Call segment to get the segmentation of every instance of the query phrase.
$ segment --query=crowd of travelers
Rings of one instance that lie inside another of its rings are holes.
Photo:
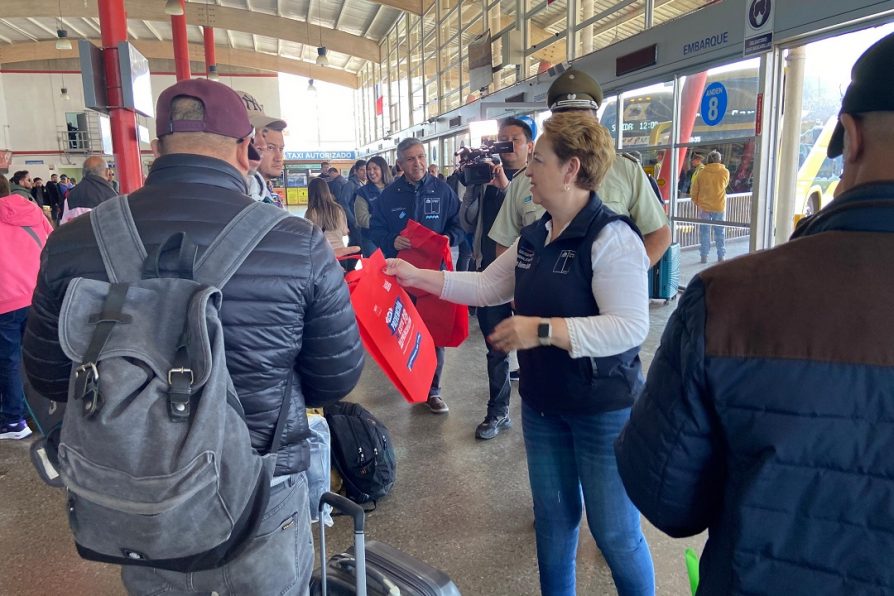
[[[894,196],[887,158],[894,146],[894,93],[886,79],[894,54],[894,35],[869,48],[855,64],[828,155],[844,158],[845,168],[832,205],[800,223],[790,243],[710,267],[692,279],[671,317],[645,380],[639,353],[650,327],[647,274],[671,245],[669,221],[638,161],[616,155],[611,135],[597,120],[603,92],[589,75],[570,67],[551,85],[546,99],[552,113],[538,136],[531,119],[510,117],[499,122],[498,140],[512,143],[512,151],[490,161],[491,181],[465,185],[461,168],[445,178],[415,137],[400,141],[393,166],[380,156],[355,162],[347,176],[326,161],[309,184],[305,217],[284,217],[263,237],[222,289],[225,307],[220,312],[228,367],[254,449],[264,454],[282,430],[270,495],[259,529],[239,554],[219,567],[193,572],[125,564],[121,574],[128,593],[307,593],[313,552],[308,515],[306,408],[326,406],[348,395],[357,383],[365,360],[339,258],[382,251],[398,284],[474,308],[485,344],[489,396],[475,437],[487,441],[510,428],[510,353],[518,352],[521,420],[532,498],[540,590],[547,595],[574,595],[578,539],[583,516],[622,596],[655,594],[655,572],[639,516],[675,538],[709,531],[700,566],[699,594],[818,593],[884,593],[894,589],[894,489],[890,462],[894,317],[890,314],[889,255],[894,254]],[[108,202],[125,202],[141,241],[163,272],[183,266],[183,253],[165,256],[166,237],[187,232],[199,258],[242,211],[259,202],[267,211],[285,208],[269,184],[283,174],[286,121],[266,115],[256,99],[216,82],[196,78],[171,86],[158,97],[154,163],[143,187],[121,198],[107,164],[99,156],[86,159],[80,182],[54,174],[46,184],[21,170],[0,186],[0,440],[29,437],[23,385],[57,402],[68,400],[73,365],[60,338],[67,289],[75,278],[110,281],[91,221]],[[468,253],[470,264],[455,271],[418,268],[400,257],[414,242],[403,232],[411,219]],[[719,153],[694,154],[680,186],[707,215],[724,211],[719,197],[729,178]],[[441,382],[446,349],[436,345],[437,364],[425,404],[434,415],[450,412]],[[700,255],[706,263],[712,230],[719,261],[725,261],[722,227],[706,225]]]

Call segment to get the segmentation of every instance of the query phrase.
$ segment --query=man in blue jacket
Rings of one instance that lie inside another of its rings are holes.
[[[409,239],[399,235],[405,228],[408,220],[412,219],[437,233],[445,235],[449,238],[451,246],[456,246],[465,235],[458,218],[460,203],[455,192],[445,183],[427,172],[425,150],[421,142],[413,137],[400,142],[397,148],[397,162],[404,174],[383,190],[379,199],[374,203],[371,215],[369,235],[373,243],[382,250],[386,258],[397,257],[397,251],[413,247]],[[440,378],[444,363],[444,347],[436,347],[437,365],[426,404],[433,413],[446,413],[449,409],[441,397]]]
[[[894,190],[890,162],[894,144],[894,88],[889,69],[894,60],[894,35],[889,35],[866,51],[855,64],[828,152],[830,159],[842,155],[845,169],[832,204],[800,224],[789,243],[708,269],[692,280],[666,329],[644,391],[616,445],[619,470],[631,499],[654,525],[674,537],[690,536],[708,529],[709,537],[701,558],[699,594],[878,594],[894,592],[894,459],[894,360],[891,259],[894,250]]]

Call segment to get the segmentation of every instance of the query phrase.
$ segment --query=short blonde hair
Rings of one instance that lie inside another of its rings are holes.
[[[593,191],[598,190],[615,158],[614,143],[607,129],[599,124],[591,114],[578,111],[557,112],[544,122],[544,132],[548,135],[553,151],[562,163],[567,163],[573,156],[580,160],[580,168],[574,183],[581,188]]]

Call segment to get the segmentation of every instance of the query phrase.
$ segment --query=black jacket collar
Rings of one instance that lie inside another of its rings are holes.
[[[146,181],[146,186],[165,184],[202,184],[216,186],[246,194],[248,192],[246,180],[234,167],[222,160],[210,157],[192,154],[170,154],[158,158],[154,163]]]

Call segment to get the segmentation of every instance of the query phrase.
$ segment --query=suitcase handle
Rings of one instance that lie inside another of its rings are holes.
[[[363,533],[365,529],[365,511],[361,506],[342,496],[332,492],[326,492],[321,496],[320,503],[320,510],[321,514],[325,504],[329,504],[334,509],[343,514],[352,517],[354,522],[354,531]]]
[[[338,494],[331,492],[324,492],[320,500],[320,511],[322,515],[323,504],[330,504],[335,510],[352,517],[354,521],[355,553],[356,568],[355,575],[357,596],[367,596],[366,578],[365,541],[364,529],[365,525],[365,511],[361,506]],[[321,574],[322,592],[323,596],[328,595],[325,532],[325,524],[321,515],[319,524],[320,528]]]

